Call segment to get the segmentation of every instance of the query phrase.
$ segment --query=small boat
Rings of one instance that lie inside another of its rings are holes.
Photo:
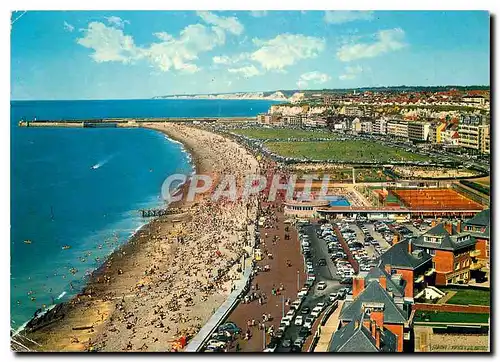
[[[63,247],[62,245],[62,250],[67,250],[71,248],[71,246],[69,245],[64,245]]]
[[[23,241],[25,242],[23,243],[28,244],[32,244],[32,241],[28,239],[27,239]]]

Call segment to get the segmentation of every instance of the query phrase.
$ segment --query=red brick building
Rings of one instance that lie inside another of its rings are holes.
[[[475,238],[476,242],[476,252],[474,253],[479,263],[471,269],[477,268],[484,265],[489,269],[490,261],[490,209],[485,210],[476,215],[471,219],[463,223],[463,231],[468,233]]]
[[[387,273],[393,275],[401,275],[402,279],[406,282],[404,297],[409,301],[413,301],[414,297],[424,290],[426,286],[434,284],[434,273],[432,261],[432,256],[427,253],[423,250],[415,250],[411,241],[406,240],[396,243],[383,254],[380,257],[381,265],[383,265]]]
[[[433,268],[436,272],[435,281],[435,285],[440,286],[450,284],[466,284],[470,279],[471,268],[476,269],[478,264],[476,258],[477,254],[476,247],[476,240],[470,233],[462,231],[460,220],[455,226],[450,220],[436,225],[412,242],[415,250],[422,250],[431,255],[432,257]]]
[[[368,320],[365,316],[363,320],[367,329],[373,331],[372,335],[376,341],[377,336],[376,329],[387,333],[386,340],[390,339],[389,331],[395,338],[393,350],[397,352],[402,352],[404,341],[409,339],[409,318],[411,307],[411,303],[406,302],[404,297],[407,284],[400,274],[389,274],[384,268],[378,267],[374,267],[368,272],[359,273],[353,280],[353,290],[352,299],[346,299],[340,314],[340,320],[343,327],[335,334],[340,333],[355,320],[359,320],[364,313],[369,315]]]

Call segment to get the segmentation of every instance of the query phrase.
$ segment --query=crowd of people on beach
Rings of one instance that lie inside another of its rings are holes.
[[[213,202],[207,193],[184,205],[185,217],[175,223],[167,217],[159,220],[157,229],[142,237],[149,241],[148,264],[143,266],[143,277],[130,291],[134,297],[120,299],[107,326],[106,338],[102,338],[101,350],[116,350],[116,342],[110,336],[121,334],[120,341],[122,350],[156,350],[165,349],[158,340],[175,339],[187,334],[194,335],[208,319],[234,288],[234,283],[242,277],[243,260],[249,257],[250,240],[256,220],[258,201],[256,197],[245,200]],[[197,172],[209,172],[217,177],[226,174],[235,175],[238,187],[242,187],[245,175],[258,172],[258,162],[240,146],[218,135],[184,125],[167,124],[163,130],[194,150]]]

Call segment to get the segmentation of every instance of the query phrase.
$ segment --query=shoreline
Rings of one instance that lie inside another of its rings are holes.
[[[150,223],[161,218],[162,217],[151,217],[146,221],[132,231],[125,241],[109,254],[92,272],[88,277],[83,286],[75,292],[71,293],[67,290],[63,290],[59,296],[53,300],[57,303],[55,303],[47,306],[40,314],[41,315],[49,312],[53,309],[62,304],[69,304],[81,294],[84,294],[89,284],[93,278],[96,278],[100,271],[106,264],[110,258],[127,244],[136,238],[140,232],[148,232],[145,229]],[[191,169],[190,175],[195,174],[199,167],[196,163],[194,152],[192,149],[187,149],[185,145],[180,141],[172,138],[166,133],[155,129],[147,128],[165,136],[166,141],[180,145],[181,152],[187,154],[187,162]],[[36,318],[32,317],[25,321],[14,330],[13,335],[17,335],[25,331],[26,325]],[[165,207],[170,210],[173,207],[181,207],[180,203],[174,204],[166,204],[163,199],[161,202],[153,207]],[[62,302],[57,302],[61,298],[68,294],[73,295],[68,299]],[[180,190],[185,185],[178,185]]]
[[[158,247],[157,239],[166,238],[172,243],[171,233],[177,229],[173,218],[178,218],[183,225],[189,225],[201,210],[193,211],[193,207],[198,201],[188,204],[183,202],[170,204],[169,208],[182,212],[179,214],[169,215],[156,218],[143,225],[129,240],[113,252],[91,275],[82,291],[69,301],[63,302],[59,312],[61,319],[55,318],[55,322],[36,331],[27,333],[30,338],[41,344],[43,348],[33,348],[34,350],[55,351],[82,351],[91,349],[117,351],[123,350],[138,351],[146,350],[167,351],[172,340],[164,341],[154,349],[148,348],[145,343],[141,346],[127,344],[118,349],[117,344],[121,338],[115,338],[114,343],[107,345],[110,330],[116,330],[116,326],[110,326],[115,319],[116,313],[130,307],[128,299],[144,298],[152,288],[146,286],[154,279],[155,269],[148,275],[147,271],[141,272],[146,266],[141,263],[147,262]],[[184,148],[191,156],[191,163],[195,172],[211,172],[210,163],[203,154],[206,150],[192,142],[186,141],[186,135],[177,134],[172,130],[161,129],[158,124],[147,124],[145,128],[152,129],[164,134],[172,141],[181,143]],[[194,335],[212,314],[210,308],[206,308],[199,317],[190,323],[179,323],[174,335],[185,334]],[[207,295],[202,304],[215,310],[227,297],[222,290],[214,295]],[[128,283],[124,283],[128,288],[120,288],[117,280],[128,274],[132,274]],[[168,250],[171,245],[166,250],[160,245],[161,253],[175,257],[175,251]],[[191,330],[183,332],[178,329],[187,324],[191,324]],[[190,129],[190,126],[168,126],[171,128]],[[127,321],[124,329],[134,330]],[[137,311],[137,314],[143,314],[149,310]],[[215,154],[210,157],[219,157],[224,155]],[[138,291],[133,287],[141,284]],[[74,330],[80,326],[85,330]],[[143,249],[153,249],[148,253]],[[182,248],[180,244],[173,249]],[[210,137],[219,137],[212,133]],[[190,308],[187,312],[195,313]],[[225,142],[233,142],[225,138]],[[197,305],[190,305],[195,309]],[[124,324],[126,317],[120,324]],[[164,326],[160,320],[159,325]],[[167,264],[165,269],[170,269]],[[178,240],[173,244],[179,244]]]

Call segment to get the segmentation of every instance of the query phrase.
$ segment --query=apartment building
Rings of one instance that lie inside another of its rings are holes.
[[[302,124],[302,119],[303,119],[302,115],[292,115],[288,116],[283,116],[283,123],[284,125],[297,126],[301,126]]]
[[[361,107],[348,105],[344,107],[344,114],[348,116],[359,117],[363,117],[364,115],[364,111]]]
[[[462,99],[463,102],[468,103],[472,105],[484,105],[485,103],[485,99],[483,96],[477,95],[472,95],[470,96],[464,96]]]
[[[387,130],[387,120],[383,119],[379,119],[375,120],[373,127],[373,132],[375,133],[382,134],[386,134]]]
[[[429,136],[430,123],[418,122],[409,122],[407,126],[408,128],[408,139],[412,141],[420,142],[427,141]]]
[[[282,125],[283,123],[283,119],[281,115],[273,114],[259,114],[257,117],[258,122],[262,124],[275,125]]]
[[[373,131],[373,123],[370,121],[365,121],[360,123],[361,127],[361,132],[366,133],[372,133]]]
[[[355,118],[351,123],[351,131],[357,133],[361,132],[361,122],[359,118]]]
[[[471,279],[471,270],[481,269],[482,265],[476,258],[479,254],[476,250],[476,240],[469,232],[461,231],[461,224],[460,220],[456,225],[448,221],[433,226],[432,228],[412,242],[414,250],[422,250],[432,256],[433,268],[436,274],[435,279],[435,285],[440,286],[449,284],[466,283]]]
[[[429,142],[434,143],[432,144],[439,143],[443,143],[443,139],[442,134],[445,130],[447,125],[446,122],[441,122],[439,123],[430,125],[429,130],[429,134],[428,138]]]
[[[387,124],[386,129],[386,133],[391,136],[403,138],[407,139],[408,137],[408,123],[404,122],[392,121],[388,121]]]
[[[480,153],[489,153],[489,125],[479,124],[460,124],[458,129],[459,137],[459,146]]]

